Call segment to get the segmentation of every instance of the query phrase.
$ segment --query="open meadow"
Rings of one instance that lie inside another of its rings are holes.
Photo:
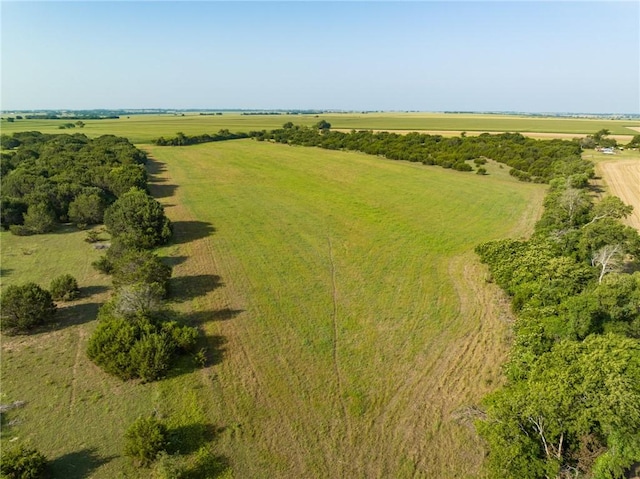
[[[141,477],[122,456],[122,435],[135,416],[155,410],[168,421],[171,431],[184,445],[182,453],[190,459],[206,447],[222,465],[229,463],[235,477],[475,477],[484,453],[470,422],[474,403],[500,383],[500,366],[508,348],[508,311],[497,288],[483,281],[485,274],[471,250],[479,241],[528,233],[539,212],[545,187],[517,182],[496,164],[489,165],[489,177],[354,154],[241,140],[179,148],[145,147],[151,156],[152,192],[164,205],[175,226],[174,242],[160,251],[174,267],[173,306],[205,331],[209,363],[205,369],[195,369],[189,357],[163,381],[142,385],[110,378],[86,358],[85,351],[98,303],[106,299],[108,280],[88,266],[100,253],[82,241],[86,233],[69,231],[24,239],[2,233],[3,285],[34,280],[46,287],[53,276],[64,273],[75,275],[84,289],[84,297],[61,310],[58,325],[29,336],[3,338],[3,403],[24,400],[26,405],[7,414],[14,425],[3,428],[3,441],[28,438],[52,459],[56,477]]]
[[[59,129],[62,124],[76,122],[68,120],[17,120],[13,123],[2,121],[2,132],[8,134],[18,131],[40,131],[44,133],[83,133],[91,137],[109,134],[128,137],[133,143],[148,143],[159,136],[172,137],[179,131],[188,135],[211,134],[225,128],[233,132],[244,132],[275,129],[290,121],[302,125],[312,125],[323,119],[329,122],[334,129],[350,130],[359,129],[436,132],[449,136],[456,136],[463,132],[519,132],[546,137],[553,135],[563,138],[580,137],[607,128],[618,140],[625,142],[638,132],[635,128],[640,128],[640,120],[624,120],[565,118],[501,115],[426,113],[355,113],[311,115],[246,115],[226,112],[222,115],[176,114],[123,116],[118,119],[84,120],[85,128]]]

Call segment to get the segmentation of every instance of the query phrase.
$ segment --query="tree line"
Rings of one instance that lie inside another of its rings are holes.
[[[547,182],[561,171],[566,174],[567,168],[572,168],[572,173],[592,174],[592,165],[581,158],[582,147],[579,141],[555,140],[537,140],[525,137],[518,133],[506,133],[494,135],[484,133],[476,137],[467,137],[464,133],[459,137],[446,138],[442,136],[417,133],[401,134],[387,132],[357,131],[346,132],[331,131],[331,126],[325,119],[312,126],[300,126],[288,121],[282,128],[269,131],[264,130],[237,134],[239,138],[251,137],[258,141],[269,141],[292,145],[311,146],[334,150],[357,151],[390,159],[418,162],[428,165],[436,165],[461,171],[474,171],[469,162],[473,160],[480,164],[489,158],[511,167],[510,174],[523,181]],[[237,138],[222,135],[206,138],[210,135],[191,137],[180,134],[169,141],[161,137],[154,142],[158,145],[183,145]]]
[[[476,424],[489,447],[487,466],[491,477],[516,478],[621,478],[629,467],[640,459],[640,288],[640,236],[636,230],[620,223],[633,209],[612,195],[594,204],[588,192],[587,176],[562,174],[551,180],[543,214],[529,240],[508,239],[481,244],[476,249],[482,261],[488,264],[492,280],[508,292],[516,318],[513,328],[515,339],[505,370],[507,385],[485,398],[485,418]]]
[[[189,320],[168,308],[165,299],[171,296],[170,281],[172,270],[152,249],[171,240],[172,227],[161,204],[149,195],[143,166],[146,156],[123,138],[107,137],[89,140],[82,135],[48,135],[32,132],[3,138],[3,146],[9,150],[2,158],[7,174],[3,181],[3,194],[7,192],[5,181],[9,183],[11,196],[3,197],[3,202],[26,203],[25,221],[8,224],[12,231],[20,233],[15,227],[32,228],[34,206],[50,215],[50,223],[75,218],[78,203],[94,196],[99,200],[100,215],[91,218],[91,223],[103,222],[110,236],[110,244],[104,256],[94,263],[95,269],[112,276],[113,292],[110,299],[100,307],[95,328],[88,341],[86,356],[107,373],[124,380],[155,381],[164,378],[180,356],[190,356],[194,367],[204,367],[208,361],[205,348],[196,349],[200,339],[200,331],[189,324]],[[8,286],[0,299],[0,328],[4,334],[28,334],[55,321],[57,306],[54,301],[73,301],[81,292],[76,279],[67,274],[54,278],[48,291],[34,283]],[[135,421],[125,434],[124,452],[139,466],[150,466],[159,457],[157,472],[162,477],[199,477],[196,473],[214,477],[227,467],[210,453],[197,458],[195,470],[191,470],[172,445],[165,426],[158,418],[143,416]],[[23,442],[2,455],[1,465],[3,477],[41,477],[46,473],[47,461],[45,455]],[[95,242],[97,234],[91,230],[87,236],[87,242]],[[174,472],[161,475],[168,467]],[[127,176],[127,168],[136,173]]]
[[[158,146],[183,146],[192,145],[210,142],[222,141],[247,138],[250,136],[246,133],[233,133],[226,129],[222,129],[216,134],[211,135],[209,134],[205,134],[189,136],[181,132],[178,132],[175,137],[166,139],[163,136],[153,140],[152,143]]]

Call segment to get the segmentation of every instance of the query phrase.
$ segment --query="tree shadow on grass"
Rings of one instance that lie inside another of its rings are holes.
[[[102,457],[98,455],[95,448],[89,448],[63,455],[49,462],[49,466],[52,478],[77,479],[90,477],[92,472],[96,469],[112,460],[116,456],[108,457]]]
[[[174,267],[185,262],[189,257],[187,256],[171,256],[169,257],[163,257],[162,260],[164,263],[173,268]]]
[[[177,221],[172,223],[173,229],[172,243],[177,244],[182,244],[187,243],[210,236],[216,231],[211,223],[200,221]]]
[[[224,285],[219,275],[204,274],[206,275],[184,276],[171,278],[169,287],[171,299],[178,302],[188,301],[198,297],[204,296],[208,293]]]
[[[185,479],[214,479],[223,476],[230,468],[229,460],[224,456],[212,454],[210,452],[205,456],[199,456],[197,463],[192,467],[186,470],[185,473],[182,477]]]
[[[216,441],[225,428],[206,423],[193,423],[168,430],[168,443],[167,453],[174,456],[185,455],[195,455],[195,461],[191,460],[180,476],[185,479],[214,479],[230,469],[229,459],[224,456],[212,453],[211,444]]]
[[[80,298],[86,298],[90,297],[94,295],[98,295],[107,292],[110,288],[105,285],[94,285],[92,286],[88,286],[80,288]]]
[[[60,306],[57,310],[53,321],[50,326],[45,326],[37,332],[42,332],[57,331],[72,326],[84,324],[93,320],[97,317],[98,311],[102,304],[103,303],[91,302],[89,303],[83,303],[66,306]]]
[[[9,268],[4,268],[0,267],[0,277],[4,277],[10,275],[13,271],[13,269]]]
[[[152,196],[157,199],[158,198],[169,198],[173,196],[178,188],[178,185],[172,184],[165,184],[161,182],[164,180],[156,180],[148,184],[148,187]]]
[[[189,374],[195,371],[203,368],[219,364],[224,360],[225,348],[227,341],[223,336],[216,335],[200,337],[195,349],[198,352],[188,354],[175,358],[171,365],[166,377],[170,379],[186,374]]]
[[[156,178],[152,178],[166,171],[166,164],[152,157],[148,157],[148,161],[146,163],[145,167],[148,175],[150,179],[150,181],[154,181]]]
[[[148,186],[151,194],[157,198],[164,198],[173,196],[178,186],[174,184],[166,184],[167,180],[164,178],[159,177],[159,175],[166,171],[166,164],[152,158],[148,158],[146,165],[146,169],[148,177]]]
[[[188,424],[190,425],[181,426],[168,430],[169,445],[166,451],[170,454],[177,454],[186,455],[197,451],[204,445],[217,439],[220,434],[224,431],[224,427],[218,427],[211,424],[201,423]]]

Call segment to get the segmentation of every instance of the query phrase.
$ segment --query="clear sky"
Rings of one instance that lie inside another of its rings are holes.
[[[559,2],[481,2],[167,2],[47,2],[1,1],[1,109],[177,108],[318,109],[366,110],[584,112],[640,113],[640,2]]]

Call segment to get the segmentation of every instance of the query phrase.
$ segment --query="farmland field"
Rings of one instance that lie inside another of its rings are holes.
[[[162,382],[143,385],[118,382],[91,364],[84,354],[87,339],[95,325],[90,316],[106,295],[104,279],[87,266],[98,253],[82,241],[82,231],[32,237],[29,258],[43,270],[38,274],[23,265],[23,239],[2,234],[4,285],[34,279],[44,286],[57,274],[73,273],[88,290],[84,298],[64,311],[57,327],[28,337],[3,338],[3,403],[25,399],[28,405],[9,414],[18,424],[3,431],[3,441],[16,436],[28,438],[52,459],[60,477],[113,477],[120,471],[135,475],[121,454],[123,429],[139,414],[157,410],[175,433],[213,428],[216,432],[189,446],[187,456],[203,445],[230,463],[235,477],[476,477],[484,451],[470,424],[470,407],[500,382],[499,366],[508,349],[508,314],[499,291],[483,281],[484,273],[471,251],[479,241],[528,233],[540,210],[544,186],[518,183],[493,163],[484,177],[350,153],[275,145],[244,140],[180,148],[146,147],[152,156],[153,192],[164,204],[175,225],[175,242],[161,251],[174,265],[174,307],[188,315],[206,332],[211,365],[199,371],[185,366]],[[56,265],[54,259],[72,249],[77,259]]]
[[[631,215],[623,221],[630,226],[640,230],[640,154],[636,151],[629,150],[622,153],[618,153],[615,157],[596,152],[584,155],[586,157],[595,162],[597,175],[600,177],[600,186],[603,186],[609,194],[618,196],[625,203],[634,206]]]
[[[2,121],[2,133],[34,130],[46,133],[83,133],[91,137],[107,134],[129,137],[133,143],[147,143],[160,136],[173,136],[179,131],[189,135],[217,132],[221,129],[228,129],[233,132],[280,128],[285,123],[290,121],[296,124],[311,125],[325,118],[335,129],[414,130],[432,132],[440,131],[449,136],[458,135],[460,131],[475,132],[496,132],[505,131],[543,134],[557,134],[562,137],[583,136],[607,128],[622,141],[627,141],[638,132],[632,129],[640,127],[640,120],[628,120],[584,119],[468,114],[418,113],[389,113],[301,115],[242,115],[238,113],[226,113],[220,116],[204,116],[193,114],[182,116],[170,114],[160,115],[138,115],[124,116],[119,119],[85,120],[86,125],[83,129],[60,130],[59,126],[70,120],[17,120],[12,123]]]

